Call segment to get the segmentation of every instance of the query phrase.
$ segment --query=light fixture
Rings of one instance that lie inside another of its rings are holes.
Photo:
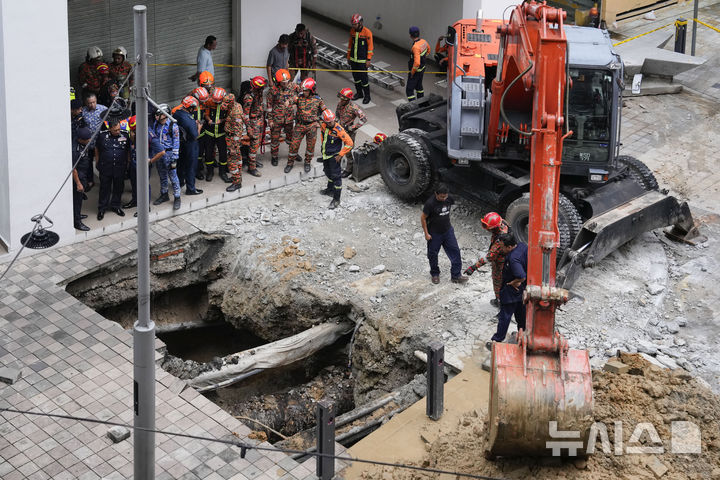
[[[43,214],[39,214],[32,217],[31,220],[36,223],[32,231],[22,236],[21,241],[22,245],[28,248],[37,249],[43,249],[51,247],[59,242],[59,235],[56,233],[49,230],[54,224],[51,219]],[[42,221],[43,219],[47,220],[50,224],[47,228],[42,226]]]

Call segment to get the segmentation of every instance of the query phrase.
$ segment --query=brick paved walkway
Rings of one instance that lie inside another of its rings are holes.
[[[135,230],[121,232],[42,253],[20,260],[0,285],[0,368],[17,366],[23,372],[20,380],[11,385],[0,383],[0,405],[12,408],[93,418],[129,424],[133,422],[132,402],[133,398],[132,332],[103,317],[64,291],[64,284],[119,256],[135,251]],[[44,479],[114,479],[133,478],[133,437],[114,445],[106,435],[109,426],[53,418],[2,413],[0,417],[0,479],[11,480],[23,478]],[[227,445],[156,434],[156,478],[161,479],[315,479],[313,459],[301,465],[280,452],[248,451],[245,459],[241,459],[239,449]],[[156,429],[226,439],[235,432],[241,441],[258,444],[247,437],[251,430],[175,377],[157,367]],[[179,217],[154,223],[151,227],[151,246],[197,232],[195,228]],[[158,339],[156,348],[165,346]]]

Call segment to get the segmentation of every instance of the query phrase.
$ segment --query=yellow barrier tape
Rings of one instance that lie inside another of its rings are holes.
[[[696,18],[693,19],[693,20],[698,23],[719,33],[720,33],[720,29],[719,29],[700,20]]]
[[[652,30],[635,36],[624,40],[613,44],[613,46],[618,46],[636,39],[654,32],[660,30],[669,26],[674,25],[674,23],[670,23],[657,28]]]
[[[303,68],[302,70],[312,71],[333,72],[345,72],[349,73],[356,72],[365,72],[370,74],[395,73],[410,73],[410,70],[363,70],[341,69],[308,68],[307,68]],[[243,65],[221,64],[214,64],[215,67],[242,68],[267,69],[267,66]],[[147,66],[169,66],[176,67],[195,66],[198,64],[186,63],[154,63]],[[447,72],[443,71],[432,72],[427,70],[425,73],[430,74],[446,75]]]

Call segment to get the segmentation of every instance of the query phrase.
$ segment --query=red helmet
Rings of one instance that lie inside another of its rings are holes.
[[[353,95],[353,91],[349,88],[343,88],[339,91],[338,95],[339,97],[343,97],[348,99],[352,99]]]
[[[206,88],[202,87],[198,87],[193,90],[192,94],[200,103],[204,103],[210,99],[210,96]]]
[[[198,81],[201,86],[210,86],[214,84],[214,77],[211,73],[207,71],[204,71],[200,73]]]
[[[291,79],[290,72],[286,69],[280,69],[276,72],[275,76],[275,80],[279,83],[279,82],[288,81]]]
[[[329,123],[335,121],[336,117],[334,113],[330,110],[329,109],[325,109],[322,113],[322,120],[327,123]]]
[[[97,72],[100,74],[109,74],[109,68],[107,64],[103,63],[100,63],[96,68]]]
[[[305,90],[314,90],[316,83],[314,79],[310,78],[306,78],[301,84],[302,89]]]
[[[191,108],[195,108],[199,107],[199,103],[198,99],[193,96],[187,96],[183,98],[182,102],[182,106],[187,109]]]
[[[129,125],[130,130],[135,130],[136,126],[136,116],[134,115],[127,119],[128,127]]]
[[[387,139],[387,135],[383,133],[377,133],[374,137],[374,143],[379,144],[380,144],[385,140]]]
[[[483,226],[486,230],[490,230],[496,228],[500,226],[502,222],[502,217],[498,213],[494,212],[489,212],[482,218],[481,222]]]
[[[254,89],[255,88],[263,88],[267,85],[267,81],[264,77],[260,76],[256,76],[251,79],[251,83]]]
[[[363,17],[359,14],[355,13],[357,14],[353,14],[351,18],[351,23],[354,24],[359,23],[363,21]]]
[[[225,89],[221,87],[216,87],[212,95],[212,99],[216,104],[220,104],[226,95],[226,93]]]

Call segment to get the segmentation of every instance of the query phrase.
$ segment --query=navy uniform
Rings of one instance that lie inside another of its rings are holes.
[[[500,297],[501,309],[498,315],[498,324],[496,333],[492,336],[491,340],[497,342],[503,342],[505,338],[513,314],[517,323],[518,329],[525,329],[526,323],[526,309],[523,300],[523,293],[526,286],[528,246],[523,243],[518,243],[506,256],[502,271],[502,286],[500,292]],[[517,279],[524,279],[518,288],[515,288],[509,283]]]
[[[130,141],[127,133],[122,131],[117,136],[113,136],[108,130],[99,134],[95,146],[97,153],[97,168],[99,173],[100,183],[98,210],[98,220],[102,220],[105,211],[111,209],[119,215],[123,216],[121,208],[121,197],[124,186],[125,175],[130,159]]]
[[[353,146],[353,141],[347,133],[339,123],[335,121],[332,127],[323,121],[321,124],[321,150],[323,162],[323,170],[328,180],[327,187],[321,193],[333,196],[333,200],[330,205],[331,210],[339,206],[342,187],[342,181],[341,160],[343,156],[350,152]]]
[[[409,102],[424,96],[424,91],[422,82],[424,73],[426,66],[426,59],[430,51],[430,46],[426,40],[419,38],[419,28],[412,26],[409,31],[411,37],[413,41],[410,57],[408,64],[409,73],[406,85],[406,95]]]

